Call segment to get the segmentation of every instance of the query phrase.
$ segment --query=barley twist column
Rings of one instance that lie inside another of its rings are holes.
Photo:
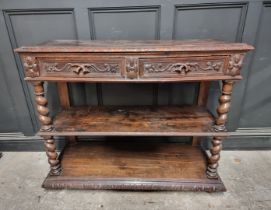
[[[218,115],[215,121],[214,130],[218,132],[225,131],[226,131],[225,123],[226,123],[230,106],[231,102],[231,95],[233,87],[234,82],[232,81],[223,81],[222,94],[219,99],[219,104],[217,110]],[[216,178],[218,177],[217,170],[218,166],[218,162],[220,158],[220,152],[222,148],[222,137],[220,136],[214,136],[212,140],[212,147],[210,150],[211,155],[210,156],[208,161],[208,165],[206,173],[208,178]]]
[[[40,130],[43,131],[50,131],[53,129],[52,124],[52,120],[50,116],[49,115],[49,110],[47,106],[47,102],[48,102],[44,95],[44,91],[43,82],[39,81],[34,81],[36,82],[32,82],[34,89],[36,105],[37,110],[39,119],[41,124],[41,126]],[[45,135],[47,136],[42,136],[45,142],[45,146],[46,152],[50,166],[50,175],[59,175],[61,171],[61,167],[60,162],[58,159],[58,155],[56,151],[56,147],[54,138],[51,136]]]

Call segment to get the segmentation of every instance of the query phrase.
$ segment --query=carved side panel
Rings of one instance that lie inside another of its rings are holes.
[[[25,76],[28,77],[37,77],[39,76],[39,72],[37,60],[35,57],[29,56],[23,56],[22,59],[24,69],[25,73]]]
[[[240,75],[240,73],[244,57],[244,55],[242,54],[234,54],[230,56],[228,68],[226,71],[226,74],[232,76]]]

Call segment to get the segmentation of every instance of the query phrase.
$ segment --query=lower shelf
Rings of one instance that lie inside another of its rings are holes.
[[[65,150],[62,157],[62,172],[60,176],[52,176],[48,175],[43,184],[43,188],[54,189],[106,189],[139,190],[171,190],[194,191],[206,191],[210,192],[226,190],[220,178],[216,179],[208,179],[205,174],[206,168],[206,158],[200,148],[176,143],[165,143],[131,142],[83,142],[68,146]]]

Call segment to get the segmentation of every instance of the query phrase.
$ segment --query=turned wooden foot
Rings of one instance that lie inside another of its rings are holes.
[[[207,170],[206,173],[208,178],[218,178],[217,169],[219,165],[218,160],[219,162],[220,156],[220,152],[222,149],[222,137],[213,137],[212,144],[212,148],[210,150],[211,156],[209,157]]]
[[[40,131],[50,131],[53,129],[51,116],[50,118],[49,114],[49,110],[47,106],[48,101],[47,100],[45,96],[44,91],[43,82],[38,81],[36,82],[32,82],[33,86],[34,86],[35,98],[37,109],[38,115],[39,113],[39,118],[41,125]],[[60,175],[61,171],[61,167],[57,152],[56,151],[56,147],[54,138],[51,136],[43,136],[45,143],[45,148],[48,159],[48,161],[50,165],[50,175]]]
[[[58,155],[56,151],[56,147],[54,138],[51,136],[43,136],[45,143],[44,141],[46,152],[46,154],[48,158],[48,162],[50,165],[50,175],[60,175],[61,171],[61,167],[60,162],[58,159]]]

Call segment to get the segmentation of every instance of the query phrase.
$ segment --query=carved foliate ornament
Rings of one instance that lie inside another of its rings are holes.
[[[85,75],[89,73],[116,73],[120,71],[120,67],[119,64],[112,63],[108,64],[107,63],[103,64],[85,63],[68,63],[63,66],[60,65],[62,64],[54,63],[46,63],[44,67],[47,73],[48,72],[72,72],[78,75]]]
[[[165,63],[167,64],[159,63],[145,63],[144,66],[144,72],[151,73],[170,72],[182,74],[186,75],[187,74],[190,72],[209,71],[213,71],[217,72],[221,70],[223,66],[223,62],[219,62],[207,61],[205,65],[200,63],[194,62],[187,62],[169,63],[171,64]]]
[[[37,63],[37,59],[34,57],[30,56],[26,56],[22,58],[23,60],[23,65],[25,72],[25,76],[28,77],[37,77],[39,76],[39,72]]]
[[[227,69],[227,74],[233,76],[240,75],[240,73],[244,57],[244,55],[240,54],[235,54],[231,55],[229,62],[228,71]]]

